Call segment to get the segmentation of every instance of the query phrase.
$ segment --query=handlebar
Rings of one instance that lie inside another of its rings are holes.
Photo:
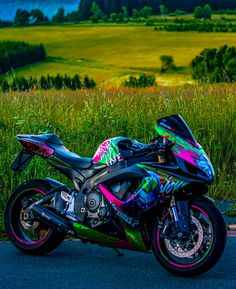
[[[135,150],[133,150],[133,154],[140,154],[148,152],[153,152],[158,151],[160,150],[160,146],[156,144],[150,144],[143,148]]]
[[[151,152],[157,152],[162,153],[166,151],[166,150],[174,145],[175,144],[165,139],[159,139],[159,142],[157,139],[155,142],[148,145],[143,148],[135,150],[133,150],[133,155],[146,153]]]

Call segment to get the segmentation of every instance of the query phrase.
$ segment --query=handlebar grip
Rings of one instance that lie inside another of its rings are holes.
[[[149,145],[145,147],[134,151],[134,154],[140,154],[142,153],[154,151],[159,149],[160,148],[156,145],[154,144],[150,144],[152,145]]]
[[[149,148],[147,147],[143,148],[142,148],[134,151],[134,154],[140,154],[146,152],[150,151],[149,150]]]

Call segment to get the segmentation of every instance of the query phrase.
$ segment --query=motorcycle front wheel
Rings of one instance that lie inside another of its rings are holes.
[[[154,254],[161,266],[172,274],[184,277],[190,277],[202,274],[211,269],[218,261],[224,251],[226,240],[226,228],[224,220],[221,214],[213,204],[206,200],[190,202],[190,234],[186,237],[179,237],[174,233],[174,223],[168,210],[166,213],[161,223],[157,222],[153,230],[153,238],[152,245]]]

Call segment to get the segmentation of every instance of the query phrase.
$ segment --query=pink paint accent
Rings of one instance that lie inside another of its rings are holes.
[[[179,268],[187,268],[192,267],[198,263],[195,262],[191,264],[185,265],[183,265],[177,264],[171,261],[168,262],[174,266],[178,267]]]
[[[13,230],[12,228],[12,232],[15,238],[21,243],[27,245],[35,245],[40,243],[45,240],[49,233],[49,230],[43,237],[43,238],[37,241],[27,242],[19,238]],[[45,192],[41,191],[43,190],[37,189],[33,189],[43,195],[45,195]]]
[[[100,145],[95,154],[93,158],[94,163],[95,162],[99,162],[104,155],[108,152],[110,148],[110,145],[111,141],[109,140],[104,141],[101,145]]]
[[[133,199],[134,195],[135,196],[134,192],[133,195],[132,193],[130,197],[129,197],[127,201],[131,201],[129,200]]]
[[[100,157],[96,155],[96,156],[93,157],[93,162],[99,162],[101,158]]]
[[[200,211],[201,211],[202,215],[203,213],[209,220],[209,216],[206,214],[207,213],[202,210],[202,209],[195,205],[192,205],[191,207],[196,209]]]
[[[123,207],[121,206],[125,204],[125,202],[121,201],[117,198],[107,189],[101,184],[98,185],[99,188],[110,203],[117,205],[119,207]]]
[[[197,165],[193,158],[195,158],[199,160],[200,158],[198,154],[194,152],[189,150],[185,150],[183,147],[179,146],[177,146],[177,149],[181,152],[179,153],[175,151],[173,151],[174,155],[175,155],[185,160],[195,166]]]
[[[43,235],[43,238],[37,241],[27,242],[21,239],[16,235],[14,231],[12,231],[12,232],[14,236],[19,242],[24,244],[27,245],[35,245],[40,243],[45,240],[49,233],[49,230],[45,235],[44,237]]]

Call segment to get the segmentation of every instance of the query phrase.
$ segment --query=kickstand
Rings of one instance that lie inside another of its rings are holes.
[[[113,248],[117,253],[118,255],[116,256],[120,257],[124,256],[117,248]]]

